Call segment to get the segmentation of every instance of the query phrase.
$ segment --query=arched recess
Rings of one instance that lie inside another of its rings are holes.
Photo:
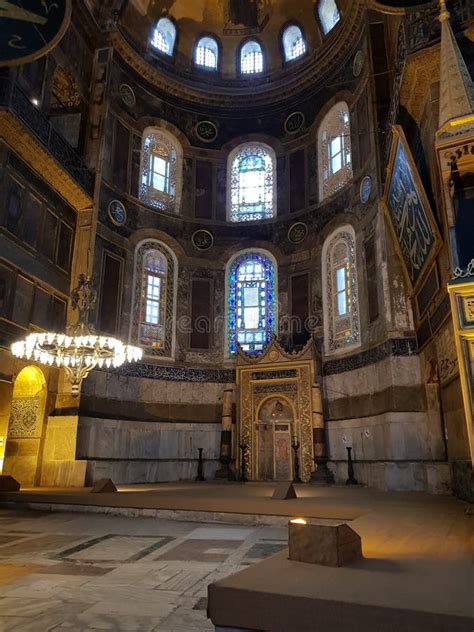
[[[135,249],[130,330],[130,341],[143,347],[146,355],[174,358],[175,353],[178,262],[176,255],[164,242],[149,237],[138,243]]]
[[[177,138],[167,130],[160,127],[145,127],[142,138],[139,187],[139,200],[160,210],[178,214],[180,210],[182,194],[183,176],[183,152],[181,144]]]
[[[322,251],[322,278],[324,322],[324,341],[326,354],[338,353],[361,345],[358,287],[356,243],[354,228],[348,224],[337,228],[325,240]]]
[[[293,402],[283,395],[272,394],[262,400],[257,407],[254,428],[254,447],[253,454],[255,459],[254,468],[257,480],[273,480],[277,481],[292,480],[294,474],[291,444],[293,436],[297,436],[296,428],[297,414]]]
[[[42,371],[38,366],[29,365],[21,370],[14,383],[10,409],[3,470],[3,474],[12,476],[24,486],[33,486],[39,483],[39,461],[47,395],[47,383]]]

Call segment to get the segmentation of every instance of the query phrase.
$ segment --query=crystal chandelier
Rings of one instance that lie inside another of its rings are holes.
[[[69,327],[67,333],[56,333],[50,332],[32,333],[23,340],[13,343],[11,349],[13,355],[19,358],[36,361],[43,364],[56,366],[64,369],[72,386],[71,392],[73,397],[77,397],[80,393],[82,382],[95,367],[117,368],[126,362],[139,361],[142,357],[142,349],[131,345],[127,345],[115,338],[108,336],[97,335],[89,322],[89,315],[97,301],[97,294],[91,277],[80,273],[78,286],[71,291],[71,308],[78,311],[78,316],[76,324]]]

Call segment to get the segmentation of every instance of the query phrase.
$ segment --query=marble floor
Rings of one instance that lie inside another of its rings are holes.
[[[203,632],[214,629],[206,615],[208,584],[246,567],[286,547],[286,527],[249,527],[176,522],[146,518],[131,518],[107,515],[54,513],[0,508],[0,632],[43,632],[51,630],[93,630],[179,632]]]

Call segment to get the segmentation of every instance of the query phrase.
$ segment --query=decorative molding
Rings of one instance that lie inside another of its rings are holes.
[[[284,129],[287,134],[295,134],[303,128],[305,124],[305,117],[303,113],[299,111],[297,111],[290,114],[286,119],[284,125]]]
[[[163,366],[145,363],[137,363],[127,365],[119,369],[114,370],[111,372],[129,377],[133,377],[176,382],[211,383],[234,383],[236,378],[236,373],[234,369],[227,369],[195,368],[168,366]]]
[[[389,339],[379,345],[344,358],[332,359],[323,362],[323,374],[327,376],[360,369],[379,362],[389,357],[410,356],[416,354],[418,350],[416,338],[396,338],[394,339]]]
[[[214,242],[214,238],[211,232],[204,229],[201,229],[194,232],[192,236],[192,243],[195,248],[201,251],[205,251],[209,249],[213,246]]]
[[[302,222],[296,222],[290,226],[287,236],[289,241],[294,244],[299,244],[303,242],[306,238],[308,233],[308,228],[306,224]]]
[[[127,214],[126,209],[122,202],[115,199],[111,200],[108,206],[108,216],[110,220],[113,224],[117,226],[122,226],[126,224],[127,218]]]
[[[213,122],[208,120],[204,120],[197,123],[194,129],[196,137],[201,141],[205,143],[211,143],[215,141],[218,135],[218,128]]]

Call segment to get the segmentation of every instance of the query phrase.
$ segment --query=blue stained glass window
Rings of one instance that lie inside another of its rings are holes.
[[[228,347],[230,355],[235,355],[239,344],[246,353],[260,353],[269,341],[275,329],[276,322],[275,293],[275,266],[269,257],[261,253],[246,252],[239,256],[233,261],[229,271],[228,286]]]
[[[251,221],[272,218],[274,214],[274,159],[269,150],[261,145],[247,145],[236,154],[231,164],[230,183],[230,193],[231,199],[230,220],[235,222],[242,221]]]

